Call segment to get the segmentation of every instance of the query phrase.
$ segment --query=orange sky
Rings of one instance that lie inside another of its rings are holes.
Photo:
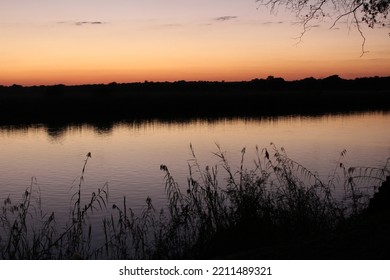
[[[275,16],[252,0],[236,1],[232,0],[198,1],[167,0],[163,1],[154,0],[136,1],[115,0],[111,1],[97,0],[44,1],[14,0],[6,1],[0,0],[3,7],[0,11],[0,85],[20,84],[24,85],[104,83],[114,82],[197,80],[247,80],[266,77],[270,75],[279,76],[289,80],[313,76],[319,78],[337,74],[345,78],[368,76],[390,76],[390,44],[389,27],[374,29],[363,28],[368,41],[365,47],[369,52],[360,57],[362,39],[354,28],[349,29],[345,23],[341,23],[330,31],[331,20],[326,21],[306,34],[300,43],[295,39],[302,30],[302,26],[293,24],[295,19],[289,12],[281,11]]]

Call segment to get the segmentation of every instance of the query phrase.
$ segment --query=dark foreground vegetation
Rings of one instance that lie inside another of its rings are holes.
[[[173,82],[152,82],[121,84],[115,83],[107,84],[72,86],[61,85],[24,87],[16,85],[5,87],[0,86],[0,124],[61,122],[95,122],[116,121],[124,119],[175,119],[202,118],[251,117],[273,115],[308,114],[316,114],[357,111],[390,110],[390,77],[359,78],[352,80],[341,79],[336,75],[323,79],[309,78],[297,81],[285,81],[281,78],[256,79],[248,82],[187,82],[183,81]]]
[[[334,169],[325,180],[288,157],[283,148],[278,149],[272,144],[270,149],[258,150],[254,169],[246,169],[242,161],[238,170],[233,170],[227,161],[225,153],[218,148],[215,155],[220,161],[216,166],[199,167],[192,147],[193,158],[189,163],[188,186],[178,186],[166,165],[160,167],[165,177],[165,188],[167,196],[167,206],[160,210],[153,208],[152,198],[147,198],[145,207],[138,216],[134,213],[124,197],[123,201],[113,203],[108,198],[108,185],[91,194],[90,200],[82,202],[83,180],[90,154],[88,154],[73,196],[69,219],[64,227],[57,227],[55,213],[42,213],[40,200],[33,183],[25,192],[23,201],[15,203],[9,198],[4,200],[0,220],[0,259],[220,259],[390,259],[390,176],[390,158],[383,168],[348,168],[343,164],[344,150]],[[104,231],[104,239],[101,243],[93,241],[93,233],[98,227]],[[89,218],[97,213],[106,213],[100,224],[91,224]],[[335,186],[345,190],[341,197],[335,197]],[[369,195],[368,190],[376,192],[375,196]],[[242,149],[242,159],[246,152]]]

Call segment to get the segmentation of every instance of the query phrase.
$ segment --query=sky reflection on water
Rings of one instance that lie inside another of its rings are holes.
[[[344,159],[345,166],[373,166],[382,167],[390,155],[390,113],[361,113],[348,115],[332,115],[316,117],[295,116],[245,120],[241,119],[226,119],[214,121],[197,120],[186,122],[163,122],[159,121],[139,122],[126,122],[99,126],[85,125],[72,125],[60,127],[42,125],[0,128],[0,197],[3,201],[8,195],[15,200],[20,199],[26,187],[30,185],[31,176],[36,178],[42,195],[42,203],[44,207],[61,215],[67,215],[71,204],[71,197],[75,191],[71,184],[80,174],[87,153],[91,151],[92,157],[87,165],[83,189],[86,200],[92,192],[108,183],[110,192],[110,203],[118,202],[126,195],[129,207],[141,209],[149,195],[152,199],[157,208],[165,204],[164,185],[164,175],[159,168],[161,164],[166,164],[181,186],[185,187],[188,170],[188,163],[191,158],[189,144],[193,145],[199,162],[202,166],[218,164],[218,159],[212,154],[217,151],[216,143],[225,151],[232,168],[238,168],[242,148],[246,146],[245,164],[251,168],[255,157],[255,147],[270,149],[271,141],[279,148],[284,147],[289,157],[311,170],[317,172],[325,178],[335,167],[341,151],[347,149],[347,155]]]

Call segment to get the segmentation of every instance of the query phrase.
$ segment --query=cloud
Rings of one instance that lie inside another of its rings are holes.
[[[184,24],[174,23],[169,23],[165,24],[161,24],[157,26],[159,27],[162,28],[173,28],[182,27],[183,25]]]
[[[77,26],[90,25],[99,25],[106,24],[106,22],[98,21],[60,21],[62,22],[57,22],[57,24],[68,24]]]
[[[104,24],[104,22],[98,21],[84,21],[82,22],[75,22],[74,24],[78,26],[87,25],[99,25]]]
[[[260,24],[267,25],[276,25],[274,24],[279,25],[285,23],[282,21],[265,21],[267,22],[263,22]]]
[[[237,16],[223,16],[215,18],[216,21],[226,21],[238,18]]]

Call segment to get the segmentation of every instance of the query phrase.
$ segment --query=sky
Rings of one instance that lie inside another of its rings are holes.
[[[274,76],[292,80],[308,77],[321,78],[336,74],[344,78],[351,78],[367,76],[390,76],[390,26],[375,29],[363,28],[367,41],[365,47],[367,52],[361,57],[361,38],[357,30],[342,20],[331,30],[332,20],[326,19],[308,31],[300,42],[297,38],[303,29],[289,10],[280,9],[276,15],[253,0],[64,0],[0,0],[0,85],[19,84],[23,85],[82,84],[120,82],[167,81],[188,80],[237,81]]]

